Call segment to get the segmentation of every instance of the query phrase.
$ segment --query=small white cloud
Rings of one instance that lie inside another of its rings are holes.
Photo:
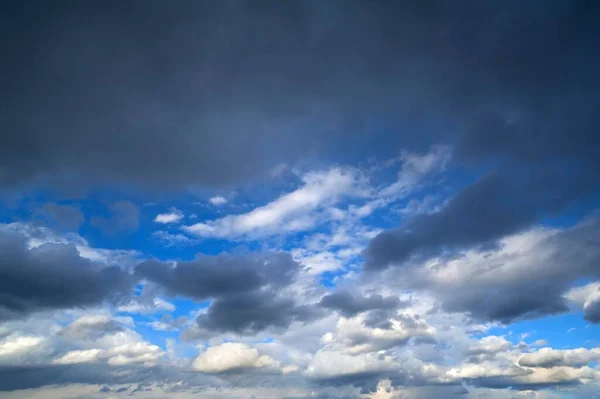
[[[222,196],[215,196],[211,198],[210,197],[209,201],[212,205],[217,206],[223,205],[224,204],[228,202],[228,200]]]
[[[175,208],[171,208],[169,213],[162,213],[157,215],[154,220],[157,223],[165,224],[178,223],[184,217],[183,213],[179,210]]]

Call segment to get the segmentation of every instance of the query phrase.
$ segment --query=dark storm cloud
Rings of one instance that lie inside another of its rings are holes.
[[[539,247],[539,251],[550,250],[552,255],[550,258],[533,259],[528,267],[524,268],[518,275],[509,276],[502,281],[491,281],[478,285],[476,281],[458,288],[440,293],[442,298],[443,306],[447,311],[467,311],[476,319],[501,321],[507,323],[520,318],[534,318],[549,314],[554,314],[569,311],[564,294],[577,280],[587,278],[599,278],[600,272],[597,267],[600,260],[600,221],[595,218],[580,225],[545,239]]]
[[[288,253],[265,252],[266,253],[238,255],[223,254],[216,256],[201,256],[192,261],[180,262],[173,266],[156,261],[143,262],[136,267],[136,275],[164,288],[169,295],[181,295],[199,300],[214,299],[206,313],[198,318],[198,326],[204,331],[233,332],[243,334],[253,334],[269,328],[286,328],[294,321],[310,321],[323,314],[317,307],[297,305],[295,300],[283,295],[283,290],[293,282],[301,267]]]
[[[109,217],[95,216],[91,218],[90,225],[101,229],[106,235],[113,236],[119,233],[130,233],[136,231],[139,227],[139,209],[137,205],[130,201],[124,200],[119,200],[108,205],[107,207],[111,215]]]
[[[240,334],[255,334],[270,328],[285,329],[294,321],[307,322],[317,318],[323,313],[311,306],[297,305],[294,299],[280,296],[275,292],[267,291],[260,291],[219,298],[210,306],[206,314],[200,316],[197,321],[200,328],[212,331],[227,332],[232,332]]]
[[[74,244],[45,244],[37,248],[27,249],[25,238],[10,232],[0,230],[0,318],[10,318],[25,315],[35,311],[97,305],[117,294],[126,292],[132,285],[131,277],[127,273],[116,267],[101,267],[84,258],[80,257]]]
[[[76,231],[82,226],[85,221],[85,217],[81,210],[77,207],[72,205],[59,204],[55,203],[47,203],[42,206],[38,212],[38,217],[42,218],[49,225],[54,226],[60,229],[64,229],[72,231]]]
[[[436,213],[417,216],[398,229],[385,231],[371,241],[365,253],[367,269],[382,269],[392,264],[401,265],[414,256],[428,257],[438,255],[443,251],[460,250],[471,246],[493,243],[496,239],[524,228],[548,215],[556,215],[568,205],[595,192],[600,188],[598,178],[589,170],[576,167],[569,169],[563,169],[564,165],[557,160],[555,164],[550,163],[544,166],[530,166],[522,170],[509,168],[488,174],[453,197],[442,210]]]
[[[130,366],[126,368],[116,367],[100,364],[83,364],[72,365],[53,365],[49,364],[13,366],[9,365],[0,365],[0,391],[11,391],[21,389],[31,389],[49,385],[86,384],[110,385],[150,383],[176,383],[184,380],[187,387],[205,384],[209,381],[213,384],[217,383],[209,377],[196,373],[189,373],[177,368],[160,366],[150,367],[142,367]]]
[[[402,305],[402,303],[398,297],[391,296],[385,297],[378,294],[374,294],[369,296],[354,296],[350,293],[346,291],[340,291],[338,292],[324,296],[320,302],[320,306],[329,309],[335,310],[346,317],[351,317],[363,312],[374,310],[391,310],[396,309]]]
[[[187,296],[199,300],[248,292],[267,287],[284,287],[291,283],[300,269],[301,265],[292,259],[290,255],[286,253],[268,252],[264,253],[241,255],[234,255],[224,254],[216,256],[199,256],[195,260],[178,262],[174,267],[158,261],[147,261],[139,264],[136,268],[137,275],[165,288],[169,294]]]
[[[350,151],[364,150],[366,141],[343,140],[339,145],[340,131],[347,137],[385,127],[394,134],[361,138],[372,141],[381,138],[388,149],[395,145],[428,146],[433,140],[454,141],[467,131],[459,152],[469,160],[509,153],[523,161],[544,158],[557,151],[575,156],[592,151],[594,140],[584,139],[597,128],[598,68],[596,2],[540,1],[471,1],[414,1],[394,2],[269,2],[255,1],[181,2],[168,6],[156,1],[124,5],[118,2],[5,3],[1,34],[5,58],[0,73],[6,106],[2,107],[3,133],[0,143],[0,181],[9,185],[64,176],[83,183],[126,181],[148,186],[227,185],[265,175],[276,163],[314,154],[331,145]],[[443,134],[431,129],[431,120],[444,126]],[[515,121],[508,133],[507,119]]]
[[[596,299],[587,306],[584,310],[584,319],[593,323],[600,324],[600,299]]]
[[[529,319],[568,311],[569,307],[564,295],[578,280],[585,279],[597,280],[600,276],[600,271],[597,266],[600,261],[600,219],[590,218],[573,227],[549,235],[530,248],[521,248],[522,253],[495,257],[487,261],[485,255],[476,260],[478,266],[457,271],[457,282],[447,280],[429,279],[420,275],[421,270],[418,265],[384,271],[382,278],[389,279],[394,277],[385,277],[387,273],[401,273],[402,284],[409,288],[427,289],[440,301],[442,309],[449,312],[465,312],[474,319],[480,321],[497,321],[508,323],[518,319]],[[492,249],[488,256],[492,256],[497,249]]]

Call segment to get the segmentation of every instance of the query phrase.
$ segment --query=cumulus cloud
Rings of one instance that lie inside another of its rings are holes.
[[[597,240],[599,223],[597,218],[590,218],[570,228],[560,229],[538,228],[502,238],[494,247],[463,251],[456,256],[438,257],[422,262],[415,262],[389,274],[384,273],[382,278],[389,281],[396,272],[402,274],[401,285],[405,287],[424,289],[436,296],[445,310],[452,312],[466,312],[476,319],[488,321],[492,320],[507,322],[520,318],[531,318],[568,311],[567,301],[564,296],[576,281],[583,278],[598,278],[596,265],[600,257]]]
[[[273,252],[249,253],[245,255],[235,255],[225,254],[214,256],[201,255],[191,261],[181,261],[174,264],[167,264],[157,261],[145,261],[136,266],[136,274],[141,277],[165,288],[170,295],[183,295],[200,300],[228,295],[233,295],[251,291],[265,287],[280,287],[288,285],[292,282],[302,266],[293,260],[289,254]]]
[[[81,257],[75,245],[47,243],[34,248],[28,248],[26,237],[4,230],[0,230],[0,298],[0,317],[4,319],[26,315],[34,311],[98,305],[116,295],[125,295],[132,287],[133,281],[129,273],[116,266],[107,266],[95,263],[85,258]]]
[[[333,382],[338,381],[349,383],[357,382],[364,378],[371,378],[384,372],[391,371],[399,366],[389,357],[380,357],[375,354],[368,353],[356,355],[347,354],[334,350],[323,349],[318,351],[314,356],[306,371],[306,375],[308,378]]]
[[[208,348],[197,357],[193,362],[192,366],[195,370],[206,373],[220,373],[238,370],[257,368],[274,367],[278,366],[277,362],[268,356],[264,355],[260,355],[258,350],[241,343],[237,343],[229,342],[214,346]]]
[[[512,347],[512,344],[503,337],[495,336],[488,336],[483,338],[476,344],[471,347],[468,352],[469,355],[489,354],[493,354],[506,351]]]
[[[375,310],[379,309],[384,310],[391,310],[396,309],[402,305],[402,304],[398,297],[388,296],[390,297],[384,297],[378,294],[374,294],[366,297],[356,297],[346,291],[341,291],[325,296],[320,300],[320,305],[325,308],[336,310],[346,317],[351,317],[357,314],[371,310]]]
[[[519,360],[519,365],[526,367],[535,367],[550,368],[559,366],[574,367],[581,367],[600,360],[600,348],[587,349],[582,348],[567,350],[558,350],[546,347],[547,348],[542,348],[534,352],[523,355]]]
[[[169,296],[182,295],[198,300],[213,299],[206,312],[198,316],[198,326],[205,331],[235,332],[241,334],[253,334],[269,328],[286,328],[294,321],[306,322],[318,317],[321,312],[312,306],[298,304],[293,296],[286,296],[283,292],[295,279],[302,267],[286,253],[266,252],[241,255],[222,254],[215,256],[198,256],[195,260],[178,262],[172,265],[154,261],[141,262],[136,268],[136,275],[162,287]]]
[[[197,320],[199,327],[210,331],[231,332],[242,334],[254,334],[269,329],[281,330],[287,328],[293,321],[308,322],[320,317],[322,313],[310,306],[298,304],[295,299],[269,291],[256,291],[243,294],[229,295],[215,299],[205,314],[200,315]]]
[[[424,341],[434,342],[435,329],[424,320],[417,315],[400,314],[396,315],[388,315],[385,325],[369,325],[367,316],[363,315],[352,318],[340,318],[337,323],[335,333],[329,332],[320,339],[324,344],[332,346],[344,352],[352,355],[375,352],[405,345],[412,340],[420,339]]]
[[[595,282],[579,287],[575,287],[565,294],[565,297],[578,305],[583,307],[584,315],[585,319],[593,323],[600,323],[600,282]]]

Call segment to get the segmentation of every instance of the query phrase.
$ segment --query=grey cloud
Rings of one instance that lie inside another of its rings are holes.
[[[307,322],[320,316],[323,312],[313,306],[298,305],[294,299],[284,294],[284,289],[293,282],[302,266],[287,253],[265,252],[240,255],[223,254],[215,256],[198,256],[195,260],[180,262],[172,266],[156,261],[146,261],[136,266],[136,275],[164,288],[168,294],[173,296],[180,295],[200,300],[213,299],[206,313],[197,318],[199,330],[183,330],[184,339],[209,336],[212,331],[252,334],[271,328],[282,329],[286,328],[294,321]]]
[[[561,366],[574,367],[582,367],[587,365],[592,362],[600,361],[600,350],[596,349],[590,349],[590,350],[583,348],[568,350],[557,350],[550,348],[544,348],[535,352],[524,354],[519,360],[519,365],[525,367],[534,367],[549,368]]]
[[[585,307],[584,312],[584,316],[585,320],[587,320],[593,323],[600,323],[600,299],[596,299],[596,300],[592,302],[587,306]]]
[[[108,205],[108,209],[112,215],[108,217],[98,216],[92,217],[89,224],[100,229],[106,234],[110,236],[113,236],[119,233],[130,233],[136,231],[139,227],[139,210],[138,206],[130,201],[123,200],[119,200]]]
[[[72,231],[78,230],[85,222],[85,217],[81,210],[77,207],[72,205],[59,204],[55,203],[47,203],[42,206],[38,212],[38,216],[42,218],[45,222],[51,226]]]
[[[210,377],[203,376],[198,373],[187,373],[181,369],[161,366],[149,367],[114,367],[98,364],[55,365],[46,364],[37,365],[16,365],[0,366],[0,391],[9,391],[36,388],[49,385],[86,384],[110,385],[129,384],[138,384],[142,382],[170,383],[174,383],[184,380],[190,386],[205,384],[210,381],[215,384]]]
[[[393,326],[392,325],[391,319],[397,317],[395,314],[395,309],[378,309],[369,312],[365,317],[364,322],[365,326],[372,328],[389,329]]]
[[[508,169],[503,172],[493,172],[485,176],[453,197],[441,211],[431,214],[417,216],[398,229],[383,232],[371,241],[365,253],[367,269],[374,270],[384,268],[392,264],[402,265],[413,257],[426,257],[438,255],[444,251],[464,249],[474,245],[492,244],[496,239],[527,227],[547,214],[554,214],[578,198],[592,193],[600,187],[591,175],[579,171],[555,170],[563,166],[555,165],[541,168],[524,170]]]
[[[320,306],[337,311],[346,317],[351,317],[363,312],[374,310],[391,310],[399,308],[402,304],[398,297],[391,296],[385,297],[378,294],[363,297],[361,296],[354,296],[350,293],[346,291],[340,291],[323,297],[320,302]]]
[[[16,317],[40,310],[44,310],[96,305],[117,295],[127,293],[133,282],[128,273],[117,267],[105,267],[97,265],[87,259],[81,257],[73,244],[45,244],[39,247],[28,249],[24,238],[10,232],[0,230],[0,318]]]
[[[290,255],[285,253],[268,252],[258,254],[236,255],[224,254],[216,256],[199,256],[195,260],[178,262],[174,267],[158,261],[148,261],[140,263],[136,268],[136,274],[166,289],[169,294],[187,296],[200,300],[252,291],[265,287],[284,287],[291,283],[300,269],[301,265],[292,259]]]
[[[282,297],[271,291],[264,291],[234,295],[216,299],[209,308],[206,314],[199,316],[197,321],[200,328],[212,331],[231,332],[242,334],[254,334],[269,329],[286,329],[294,321],[307,322],[318,318],[322,313],[310,306],[297,305],[294,299]]]
[[[99,318],[96,320],[92,320],[88,322],[82,323],[75,322],[70,324],[61,330],[58,334],[60,336],[70,340],[96,340],[108,334],[112,334],[125,330],[116,322],[108,318]]]
[[[0,143],[0,180],[6,185],[18,185],[35,180],[69,178],[80,183],[131,182],[153,187],[180,187],[192,184],[213,186],[228,185],[267,175],[272,166],[323,152],[343,134],[360,138],[336,144],[338,150],[364,152],[373,143],[423,147],[435,139],[455,142],[459,134],[436,133],[431,121],[441,121],[445,131],[474,132],[458,142],[466,160],[508,154],[516,161],[529,163],[557,153],[586,157],[597,146],[589,132],[597,131],[598,55],[595,49],[597,7],[591,2],[544,1],[544,6],[517,1],[465,2],[458,3],[432,0],[393,2],[235,2],[184,2],[168,7],[158,2],[124,8],[114,2],[24,6],[15,2],[6,7],[0,22],[5,58],[0,75],[6,98],[12,99],[3,110],[4,131]],[[386,126],[395,134],[371,135],[372,126]],[[505,115],[518,122],[508,126]]]
[[[516,252],[502,253],[504,243],[499,243],[494,247],[481,249],[481,256],[472,259],[462,252],[456,257],[441,260],[435,268],[425,270],[420,262],[410,262],[401,268],[394,268],[383,271],[379,278],[386,281],[397,281],[399,288],[420,289],[430,292],[438,299],[443,310],[449,312],[464,312],[477,321],[497,321],[508,323],[518,319],[529,319],[569,311],[564,295],[577,280],[589,278],[597,279],[599,275],[597,265],[600,260],[600,220],[592,217],[571,228],[559,230],[542,238],[530,247],[522,247]],[[459,265],[464,261],[464,271],[457,270],[456,282],[431,277],[437,273],[441,273],[452,264]]]

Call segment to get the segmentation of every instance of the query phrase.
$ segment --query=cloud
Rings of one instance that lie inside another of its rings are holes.
[[[565,297],[569,300],[583,307],[585,321],[587,320],[593,323],[600,323],[600,282],[595,282],[579,287],[575,287],[565,294]]]
[[[39,211],[39,216],[45,220],[50,226],[71,231],[77,230],[85,223],[85,217],[78,207],[71,205],[52,203],[48,203],[43,205]]]
[[[277,367],[278,363],[268,356],[259,354],[258,350],[241,343],[236,343],[231,342],[221,344],[217,346],[210,347],[203,352],[193,361],[192,366],[195,370],[206,373],[220,373],[238,370],[271,367]]]
[[[434,342],[435,329],[417,315],[403,314],[388,314],[386,318],[387,324],[383,326],[379,325],[372,325],[368,323],[368,316],[362,315],[352,318],[340,318],[337,323],[335,333],[327,333],[321,339],[322,343],[333,347],[340,351],[354,355],[375,352],[405,345],[412,340],[421,339],[425,341]]]
[[[24,237],[5,230],[0,230],[0,301],[0,317],[4,319],[22,316],[36,311],[98,305],[114,296],[126,294],[133,284],[133,280],[129,274],[118,267],[100,265],[80,256],[74,244],[59,244],[47,243],[34,248],[28,248]]]
[[[337,167],[324,172],[311,172],[302,176],[303,185],[294,191],[283,195],[264,206],[254,209],[248,213],[236,215],[230,215],[220,219],[199,223],[184,227],[186,231],[200,237],[210,237],[236,239],[246,236],[259,237],[288,232],[296,232],[310,229],[318,223],[318,211],[324,207],[332,205],[341,198],[348,197],[364,196],[367,192],[363,180],[356,170]]]
[[[301,265],[293,260],[288,253],[265,252],[240,255],[223,254],[215,256],[198,256],[195,260],[178,262],[171,265],[156,261],[141,262],[136,268],[136,275],[151,282],[164,289],[167,295],[189,297],[199,301],[212,299],[210,306],[197,320],[200,331],[195,335],[210,335],[215,332],[233,332],[239,334],[255,334],[270,328],[285,329],[294,321],[307,322],[320,316],[321,312],[315,307],[297,304],[295,299],[284,292],[293,282],[301,269]]]
[[[31,352],[43,342],[46,338],[39,336],[29,336],[9,335],[4,337],[0,341],[0,362],[3,358],[10,357],[14,357]]]
[[[389,281],[401,272],[400,285],[406,288],[426,290],[439,299],[444,310],[451,312],[465,312],[475,319],[486,321],[498,321],[506,323],[522,318],[534,318],[568,311],[567,301],[564,296],[577,280],[587,278],[597,278],[598,272],[595,266],[600,258],[599,245],[595,242],[600,225],[598,218],[590,218],[570,228],[560,229],[538,228],[503,238],[490,249],[483,248],[463,251],[455,256],[437,257],[427,261],[416,261],[401,268],[384,273],[380,278]]]
[[[105,315],[85,315],[77,319],[61,330],[59,334],[64,337],[69,339],[76,340],[86,339],[89,340],[97,339],[107,334],[120,332],[125,330],[116,321]]]
[[[208,309],[206,313],[199,316],[197,320],[200,328],[210,331],[229,332],[252,335],[269,329],[282,330],[288,328],[293,321],[308,322],[320,317],[322,313],[310,306],[298,305],[293,298],[283,296],[271,291],[258,291],[225,296],[216,299]]]
[[[162,213],[155,216],[154,222],[164,224],[178,223],[184,217],[183,213],[179,210],[175,208],[172,208],[169,213]]]
[[[273,252],[253,253],[245,255],[235,255],[225,254],[214,256],[202,255],[191,261],[180,261],[173,265],[165,264],[155,260],[143,262],[136,266],[136,274],[140,277],[148,280],[166,289],[167,293],[171,295],[181,295],[200,300],[238,294],[268,287],[282,287],[290,284],[297,274],[301,266],[291,258],[290,254]]]
[[[519,360],[519,365],[525,367],[535,367],[550,368],[559,366],[574,367],[582,367],[587,365],[590,363],[600,361],[600,348],[587,349],[582,348],[567,350],[558,350],[551,348],[542,348],[534,352],[523,355]]]
[[[171,233],[167,231],[164,231],[156,231],[152,233],[152,237],[157,241],[167,247],[180,247],[193,245],[199,243],[199,240],[191,238],[183,234],[179,233]]]
[[[512,347],[512,344],[503,337],[495,336],[488,336],[483,338],[476,344],[471,347],[468,352],[469,355],[489,354],[493,354],[506,351]]]
[[[300,4],[252,5],[194,4],[156,10],[137,9],[144,17],[136,20],[114,8],[94,15],[87,24],[80,23],[80,15],[90,15],[83,6],[62,7],[53,11],[53,20],[61,20],[63,34],[55,33],[50,23],[41,23],[27,33],[19,5],[7,10],[6,29],[20,39],[9,50],[1,76],[12,105],[2,117],[12,134],[1,142],[2,182],[9,186],[62,175],[80,183],[119,181],[153,187],[179,187],[187,185],[222,186],[268,176],[274,166],[303,159],[344,138],[341,149],[361,151],[368,134],[375,141],[370,126],[383,119],[395,134],[384,137],[392,143],[420,144],[440,129],[447,136],[484,118],[484,122],[500,114],[517,123],[519,113],[534,117],[519,131],[569,131],[564,137],[593,132],[598,123],[593,111],[598,89],[594,75],[599,60],[594,54],[595,12],[592,5],[552,3],[542,10],[517,3],[454,4],[410,2],[396,5],[367,3],[351,7],[308,2]],[[510,146],[519,157],[536,157],[557,140],[538,140],[536,135],[509,134],[478,127],[476,137],[465,144],[465,152],[499,152]],[[155,33],[161,45],[149,38],[156,19],[165,20],[165,29]],[[157,60],[180,59],[165,70]],[[566,140],[564,150],[576,153],[580,147]],[[35,53],[41,64],[30,65],[27,56]],[[496,15],[496,24],[485,24],[488,15]],[[69,76],[68,84],[55,87]],[[110,56],[100,49],[112,48]],[[161,87],[159,96],[149,94]],[[91,84],[102,78],[104,85]],[[553,113],[564,106],[567,112]],[[504,123],[495,129],[508,130]]]
[[[363,312],[380,309],[383,310],[391,310],[396,309],[402,305],[398,297],[394,297],[392,296],[386,297],[376,294],[371,295],[367,297],[356,297],[346,291],[340,291],[326,296],[325,296],[320,300],[320,305],[325,308],[336,310],[346,317],[351,317]]]
[[[383,372],[390,371],[398,367],[390,358],[381,358],[374,354],[362,354],[355,356],[347,354],[334,350],[323,349],[318,351],[314,356],[306,371],[306,376],[312,379],[329,381],[333,382],[337,380],[341,380],[350,383],[354,380],[359,381],[363,378],[371,378]]]
[[[402,164],[401,170],[399,171],[397,181],[381,190],[379,195],[384,197],[391,196],[405,196],[412,189],[421,182],[421,180],[434,171],[443,169],[448,162],[450,157],[450,147],[441,145],[432,148],[430,152],[424,154],[412,153],[407,151],[403,151],[400,157]]]
[[[176,310],[176,306],[169,302],[157,297],[155,297],[149,300],[144,300],[147,298],[138,298],[133,299],[129,302],[118,306],[117,309],[119,312],[128,313],[150,314],[154,313],[163,312],[172,312]]]
[[[111,203],[107,206],[112,215],[109,217],[97,216],[93,216],[90,221],[90,225],[99,228],[106,234],[110,236],[113,236],[120,233],[131,233],[135,231],[139,228],[139,207],[130,201],[122,200]]]
[[[219,206],[224,204],[228,202],[227,199],[222,196],[213,196],[215,197],[211,197],[209,200],[210,203],[215,206]]]
[[[401,228],[383,232],[372,240],[365,253],[367,269],[376,270],[393,265],[400,266],[407,262],[414,256],[430,257],[440,255],[443,250],[447,251],[467,249],[474,246],[492,243],[506,235],[522,230],[538,220],[544,213],[555,212],[573,201],[575,197],[593,191],[586,175],[569,176],[567,172],[554,175],[546,169],[520,171],[521,179],[515,179],[511,173],[494,172],[485,176],[453,197],[439,212],[417,215]],[[537,201],[540,192],[555,198],[551,206]],[[511,198],[510,202],[506,204],[506,198]]]

